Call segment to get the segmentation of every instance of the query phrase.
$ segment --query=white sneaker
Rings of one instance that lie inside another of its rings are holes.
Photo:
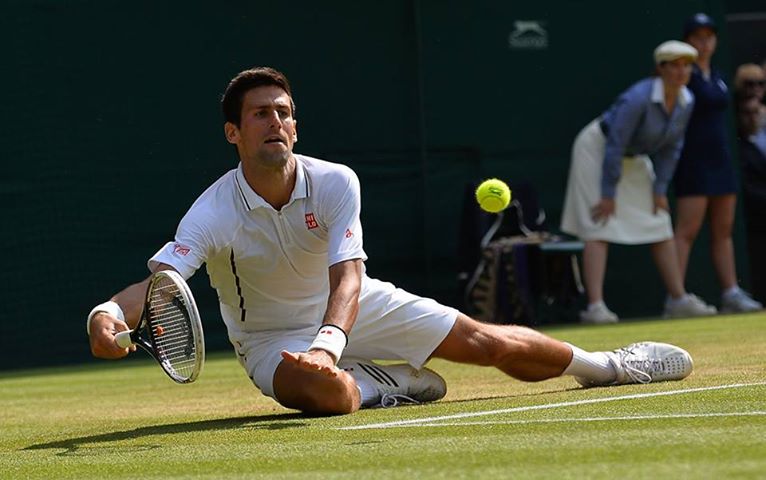
[[[418,370],[407,364],[387,365],[378,365],[371,361],[347,358],[342,358],[338,366],[349,373],[356,380],[360,380],[375,387],[380,394],[380,406],[385,407],[391,407],[406,403],[416,404],[435,401],[445,397],[447,390],[446,382],[442,377],[432,370],[425,368]]]
[[[581,311],[579,315],[581,323],[588,324],[605,324],[618,323],[619,317],[607,307],[603,301],[589,305],[587,309],[583,311]]]
[[[693,294],[687,293],[684,297],[677,299],[668,298],[665,303],[665,307],[663,315],[666,318],[672,318],[691,317],[715,315],[717,311],[716,307],[707,304],[700,298]]]
[[[722,300],[721,311],[724,313],[738,313],[759,311],[763,309],[763,304],[753,299],[748,293],[738,288],[737,291],[729,295],[723,295]]]
[[[580,377],[576,377],[576,381],[586,388],[599,386],[618,385],[657,382],[683,379],[693,371],[693,360],[688,352],[676,346],[664,343],[652,342],[642,342],[629,345],[611,352],[605,352],[617,373],[616,379],[610,382],[603,383]]]

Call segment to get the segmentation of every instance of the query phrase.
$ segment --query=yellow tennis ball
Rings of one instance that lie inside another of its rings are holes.
[[[475,193],[477,201],[482,209],[491,213],[497,213],[503,210],[510,204],[511,198],[511,191],[507,184],[501,180],[493,178],[484,181],[478,186]]]

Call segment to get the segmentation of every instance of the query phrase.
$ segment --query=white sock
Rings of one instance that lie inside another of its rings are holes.
[[[587,352],[573,345],[567,343],[572,350],[573,356],[572,360],[568,367],[564,370],[563,375],[568,375],[586,378],[601,383],[607,383],[616,379],[617,373],[611,363],[605,352]]]
[[[358,390],[360,391],[361,401],[361,407],[368,407],[373,405],[377,405],[381,401],[381,396],[379,392],[375,386],[366,381],[355,378]]]

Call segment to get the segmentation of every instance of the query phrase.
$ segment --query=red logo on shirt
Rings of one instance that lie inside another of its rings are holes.
[[[345,233],[345,237],[347,238],[351,238],[354,234],[353,233],[350,229],[347,229]]]
[[[177,243],[174,244],[174,250],[173,248],[174,253],[178,254],[182,256],[185,256],[190,252],[191,248]]]
[[[313,213],[306,213],[305,216],[305,220],[307,228],[310,230],[318,227],[318,224],[315,218]]]

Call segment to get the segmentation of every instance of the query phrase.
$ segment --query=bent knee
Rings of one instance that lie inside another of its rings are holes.
[[[359,405],[350,398],[342,395],[329,395],[322,392],[313,392],[301,391],[294,394],[288,395],[281,397],[278,394],[276,399],[283,407],[298,410],[305,413],[323,415],[341,415],[353,413],[359,409]]]
[[[274,376],[274,397],[284,407],[301,411],[306,413],[326,415],[338,415],[352,413],[358,410],[360,405],[359,392],[353,379],[344,372],[333,378],[317,372],[300,371],[292,367],[281,364]]]

